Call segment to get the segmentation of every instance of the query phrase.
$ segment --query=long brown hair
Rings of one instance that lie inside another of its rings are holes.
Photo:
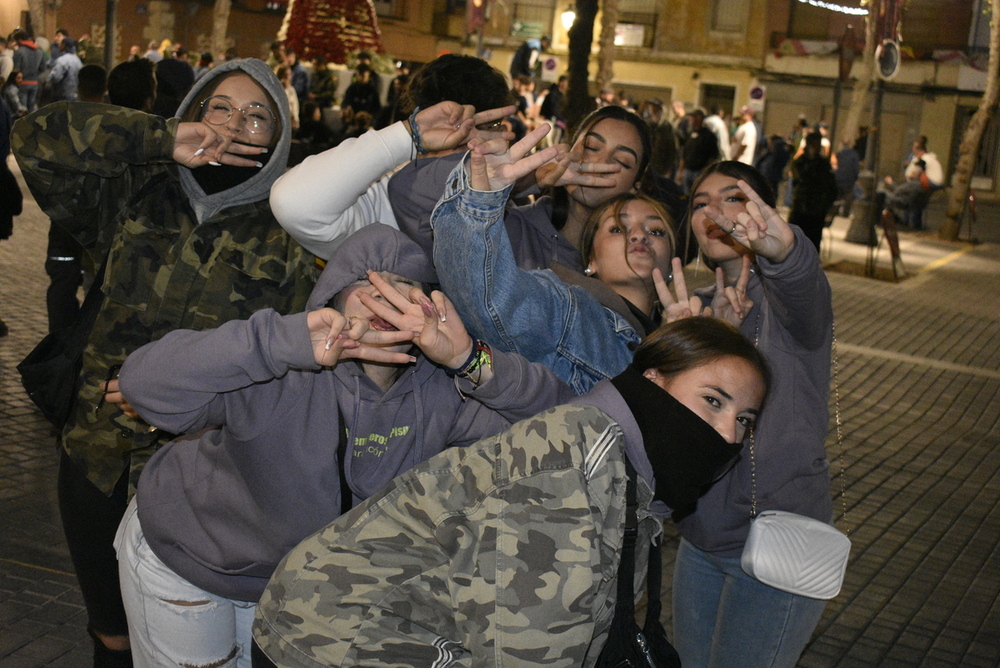
[[[569,143],[571,147],[598,123],[607,119],[622,121],[632,126],[639,137],[642,150],[642,154],[638,161],[634,186],[638,190],[641,186],[645,172],[651,158],[653,147],[652,133],[648,124],[636,114],[616,104],[596,109],[583,119]],[[553,206],[552,223],[557,230],[561,230],[564,226],[568,217],[569,199],[565,186],[552,188]]]
[[[751,342],[744,337],[734,326],[712,317],[691,317],[665,324],[644,338],[635,352],[632,364],[635,369],[641,372],[655,368],[660,375],[668,378],[725,357],[735,357],[747,361],[760,375],[766,390],[771,385],[771,373],[764,357]]]

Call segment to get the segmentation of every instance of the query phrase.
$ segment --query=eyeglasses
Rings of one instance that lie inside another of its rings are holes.
[[[267,133],[273,126],[275,121],[273,113],[266,106],[255,103],[250,104],[246,109],[235,107],[227,98],[216,96],[211,96],[202,103],[202,117],[205,122],[214,125],[223,125],[229,122],[233,115],[234,111],[240,111],[244,126],[249,133],[256,134]]]

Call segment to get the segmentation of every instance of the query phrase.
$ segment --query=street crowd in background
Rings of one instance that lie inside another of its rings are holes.
[[[278,41],[262,59],[189,53],[182,45],[152,42],[109,72],[79,59],[76,40],[59,30],[49,45],[17,29],[0,55],[4,75],[1,159],[12,151],[38,204],[51,218],[47,262],[50,331],[72,330],[90,312],[92,323],[71,415],[60,429],[60,513],[90,620],[95,666],[482,665],[487,662],[594,666],[624,624],[614,598],[641,595],[658,568],[658,538],[668,517],[683,535],[674,574],[672,642],[685,666],[794,666],[827,602],[771,588],[741,570],[740,558],[754,512],[780,508],[830,523],[832,514],[826,453],[833,305],[817,250],[833,211],[849,212],[865,153],[866,130],[836,151],[824,125],[801,119],[788,136],[766,135],[755,108],[703,109],[682,101],[632,100],[606,88],[578,129],[563,122],[566,76],[541,88],[537,65],[550,40],[530,40],[516,53],[508,76],[475,57],[451,55],[378,73],[371,54],[358,52],[345,76],[319,58],[308,64]],[[940,183],[940,165],[921,140],[900,184],[885,182],[887,207],[904,219],[916,204],[906,198]],[[688,292],[683,268],[693,260],[716,273],[711,287]],[[639,533],[627,571],[621,563],[627,524]],[[0,226],[19,212],[0,199]],[[789,217],[776,211],[782,186]],[[100,298],[78,303],[79,287]]]

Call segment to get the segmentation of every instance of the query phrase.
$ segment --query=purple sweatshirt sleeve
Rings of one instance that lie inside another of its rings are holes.
[[[549,407],[567,402],[577,395],[549,369],[541,364],[530,362],[520,354],[492,350],[494,377],[474,390],[471,382],[465,379],[458,379],[459,390],[513,422],[532,416]]]
[[[795,234],[795,246],[789,256],[781,263],[773,263],[762,257],[758,257],[758,263],[764,282],[766,297],[774,315],[781,323],[784,329],[800,345],[807,349],[815,349],[827,342],[832,306],[832,295],[830,285],[820,265],[819,258],[814,246],[797,226],[790,226]]]
[[[474,390],[470,381],[456,378],[456,386],[463,394],[476,400],[463,400],[446,441],[453,446],[467,446],[481,439],[492,436],[507,428],[510,424],[533,416],[554,406],[567,402],[576,395],[544,365],[529,362],[519,354],[492,350],[494,378]]]
[[[283,376],[291,369],[317,369],[309,339],[305,312],[282,317],[269,308],[256,313],[248,320],[230,321],[215,329],[203,331],[177,330],[137,350],[126,359],[119,377],[121,391],[142,418],[151,425],[175,433],[186,433],[230,422],[224,394],[260,383],[260,392],[281,391],[276,385],[268,389],[266,381]],[[259,397],[262,406],[271,406],[274,402],[264,403],[265,397]]]

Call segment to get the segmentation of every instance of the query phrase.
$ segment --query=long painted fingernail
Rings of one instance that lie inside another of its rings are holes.
[[[214,161],[209,161],[209,164],[213,166],[221,166],[221,163]]]
[[[326,351],[329,351],[332,347],[333,344],[335,340],[335,338],[331,336],[326,339],[325,348]]]
[[[426,301],[421,303],[421,307],[424,314],[428,317],[439,317],[434,306],[430,301]]]
[[[262,163],[258,161],[256,163],[255,161],[255,166],[259,168],[263,167],[263,163]]]
[[[268,153],[269,149],[266,147],[261,147],[261,153]]]
[[[203,148],[201,148],[197,150],[194,155],[197,156],[198,156],[202,155],[205,151],[205,149]]]

